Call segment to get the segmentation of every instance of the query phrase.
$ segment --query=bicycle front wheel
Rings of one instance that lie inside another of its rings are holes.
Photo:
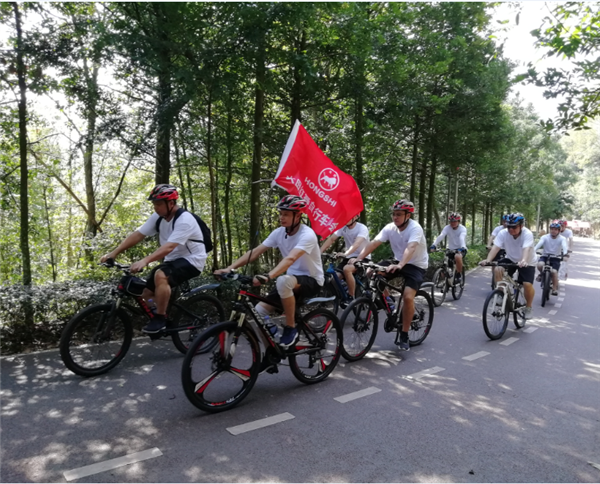
[[[524,297],[523,290],[522,289],[518,290],[515,290],[514,301],[513,318],[514,324],[517,329],[523,328],[526,324],[526,320],[524,311],[526,307],[526,301]]]
[[[420,289],[415,296],[414,301],[414,315],[410,325],[409,334],[409,343],[411,347],[419,345],[425,340],[429,333],[433,322],[434,312],[434,305],[428,293]]]
[[[113,309],[113,304],[101,304],[88,307],[73,317],[67,324],[62,333],[59,346],[61,357],[67,368],[76,374],[86,377],[96,376],[107,372],[116,366],[126,354],[132,341],[133,333],[131,323],[125,312],[121,309]]]
[[[504,297],[504,293],[501,289],[496,289],[489,294],[484,304],[483,311],[483,327],[486,334],[491,340],[495,340],[501,338],[506,330],[508,322],[508,317],[509,315],[508,306],[503,312],[502,307]],[[509,302],[507,301],[507,306]]]
[[[344,358],[349,361],[355,361],[359,360],[365,356],[371,348],[376,338],[378,327],[378,312],[376,307],[370,298],[364,297],[355,300],[348,306],[340,319],[343,331],[343,343],[341,347],[341,353]]]
[[[293,353],[289,355],[290,368],[294,376],[300,381],[306,384],[316,383],[325,379],[333,370],[340,359],[342,342],[343,338],[341,324],[337,316],[330,311],[322,308],[317,308],[304,316],[302,321],[298,328],[300,336]]]
[[[225,310],[221,302],[215,297],[211,295],[203,293],[197,293],[188,298],[177,300],[173,308],[173,316],[170,324],[175,327],[182,327],[180,331],[171,333],[172,340],[175,346],[181,353],[186,354],[187,350],[198,334],[204,331],[211,326],[226,319]],[[208,352],[217,342],[216,338],[211,341],[206,341],[205,346],[201,348],[198,348],[198,352]]]
[[[438,307],[444,302],[448,290],[447,275],[443,268],[438,268],[434,274],[432,281],[434,286],[433,291],[433,302],[436,307]]]
[[[541,306],[544,307],[546,303],[549,299],[550,294],[551,278],[551,271],[544,271],[542,278],[542,285]]]
[[[461,273],[461,280],[460,284],[456,284],[456,282],[452,287],[452,295],[454,300],[456,300],[460,299],[464,290],[465,280],[465,275],[464,266],[463,269]]]
[[[214,413],[230,409],[237,405],[247,396],[254,385],[259,373],[260,356],[258,343],[252,331],[245,325],[240,329],[235,321],[228,321],[214,325],[196,338],[190,346],[183,362],[181,377],[184,391],[189,401],[198,408],[209,413]],[[216,346],[209,351],[203,350],[214,340],[218,341]]]

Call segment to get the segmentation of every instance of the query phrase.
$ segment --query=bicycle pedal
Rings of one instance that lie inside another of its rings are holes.
[[[279,368],[275,365],[266,369],[266,372],[270,374],[275,374],[279,372],[278,369]]]

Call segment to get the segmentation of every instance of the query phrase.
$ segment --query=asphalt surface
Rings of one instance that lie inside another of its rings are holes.
[[[516,331],[512,322],[502,340],[489,341],[481,325],[482,305],[489,291],[490,271],[480,267],[468,275],[463,299],[453,302],[451,295],[435,310],[433,329],[422,345],[402,354],[393,345],[393,335],[380,331],[370,355],[355,364],[342,362],[324,383],[303,386],[284,365],[278,374],[261,374],[251,394],[237,407],[225,413],[208,415],[188,403],[180,384],[181,356],[169,341],[136,340],[126,358],[110,374],[86,380],[65,370],[57,351],[1,358],[1,444],[0,482],[600,482],[600,241],[576,239],[563,301],[553,296],[547,306],[541,309],[539,288],[534,303],[534,320]],[[148,459],[81,476],[81,468],[95,464],[111,467],[109,460],[138,454]],[[227,429],[284,413],[283,422],[234,435]],[[343,403],[334,398],[365,390],[365,395]]]

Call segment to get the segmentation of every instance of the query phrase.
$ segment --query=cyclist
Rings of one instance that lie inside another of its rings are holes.
[[[414,298],[424,278],[429,259],[426,240],[422,228],[412,217],[414,210],[414,204],[410,201],[402,199],[395,202],[391,208],[393,221],[384,227],[380,232],[361,252],[356,259],[351,259],[350,263],[363,260],[384,242],[389,242],[395,257],[399,262],[389,260],[380,262],[379,265],[387,266],[385,276],[388,280],[403,275],[405,282],[405,286],[403,294],[402,327],[399,349],[405,351],[410,350],[408,334],[414,313]]]
[[[556,220],[551,223],[549,228],[550,234],[543,235],[535,247],[534,250],[541,248],[545,254],[551,254],[548,256],[544,255],[540,257],[538,264],[538,269],[539,273],[536,279],[539,283],[541,280],[543,267],[545,262],[551,255],[558,256],[562,253],[568,259],[568,250],[567,241],[560,233],[561,226],[560,221]],[[560,260],[554,258],[550,258],[550,263],[552,267],[552,272],[553,286],[552,295],[554,296],[558,295],[558,272],[560,265]]]
[[[508,214],[506,214],[501,216],[501,224],[493,229],[493,230],[488,240],[486,248],[490,251],[493,246],[493,243],[495,238],[496,238],[500,231],[506,228],[506,220],[508,216]]]
[[[517,264],[519,267],[519,274],[518,281],[523,283],[526,307],[524,314],[525,319],[532,319],[532,305],[535,293],[533,283],[535,276],[535,265],[537,258],[534,248],[534,238],[532,232],[523,226],[525,219],[521,213],[513,213],[508,215],[506,221],[507,227],[499,232],[494,241],[494,245],[488,254],[487,258],[479,263],[485,265],[493,260],[500,250],[504,249],[507,255],[498,262],[501,264]],[[497,283],[502,280],[504,272],[504,268],[500,267],[495,267],[495,279]],[[514,267],[507,270],[511,277],[517,269]]]
[[[573,234],[572,230],[568,228],[568,222],[565,220],[560,220],[561,228],[561,235],[567,240],[568,246],[568,253],[572,253],[573,238]]]
[[[344,258],[336,269],[343,274],[342,278],[346,280],[349,295],[354,299],[356,283],[353,275],[356,271],[356,266],[347,263],[350,259],[357,256],[361,251],[370,241],[368,228],[363,224],[358,222],[359,215],[352,217],[345,227],[334,232],[322,245],[320,251],[323,253],[342,236],[344,238],[345,248],[344,252],[336,254]]]
[[[147,333],[157,333],[166,326],[166,312],[172,288],[200,274],[204,267],[207,256],[201,230],[193,215],[184,211],[179,217],[174,228],[173,219],[179,207],[177,203],[179,196],[176,186],[168,184],[158,184],[151,190],[148,200],[153,202],[154,212],[144,224],[122,241],[116,249],[100,258],[101,262],[116,258],[119,254],[141,242],[144,238],[157,234],[157,222],[161,216],[159,238],[160,247],[156,251],[131,265],[129,270],[133,273],[139,272],[152,262],[164,259],[161,264],[153,268],[148,277],[146,288],[142,295],[146,301],[153,298],[156,306],[156,315],[142,330]]]
[[[465,226],[461,224],[461,215],[456,212],[451,212],[448,217],[449,224],[445,226],[441,233],[435,240],[429,250],[434,251],[438,248],[436,246],[442,241],[444,237],[448,237],[448,248],[451,250],[455,250],[460,251],[453,256],[456,263],[455,280],[459,284],[461,280],[463,267],[463,256],[467,255],[466,241],[467,231]]]
[[[280,227],[274,230],[259,246],[250,250],[226,268],[214,271],[215,275],[224,274],[255,261],[262,254],[271,248],[279,248],[283,258],[279,264],[264,275],[255,275],[253,282],[254,287],[276,279],[276,288],[265,297],[275,303],[281,302],[284,311],[286,322],[279,344],[285,349],[297,343],[298,335],[294,321],[296,302],[295,297],[307,298],[317,294],[324,283],[324,275],[317,237],[314,231],[302,222],[302,216],[307,204],[306,200],[296,195],[286,195],[278,203]],[[276,308],[261,302],[255,308],[262,317],[269,315]]]

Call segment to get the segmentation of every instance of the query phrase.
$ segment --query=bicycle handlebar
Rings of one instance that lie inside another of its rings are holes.
[[[511,263],[509,264],[505,263],[501,264],[497,262],[494,261],[483,264],[484,267],[487,266],[508,267],[506,268],[518,267],[516,268],[525,267],[533,267],[533,265],[529,264],[527,264],[523,266],[519,266],[519,264]]]
[[[130,265],[126,265],[117,263],[114,259],[110,258],[103,262],[102,262],[97,265],[101,265],[110,268],[114,267],[121,270],[125,271],[129,271]]]

